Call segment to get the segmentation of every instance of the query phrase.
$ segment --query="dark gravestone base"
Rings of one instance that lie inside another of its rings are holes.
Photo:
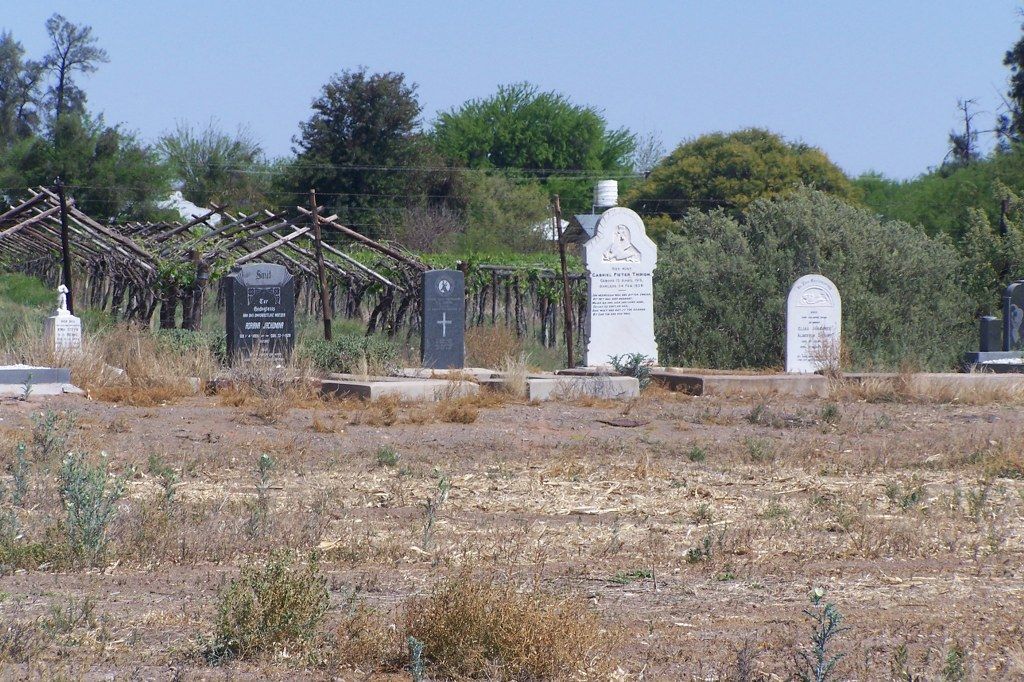
[[[422,273],[423,326],[421,348],[421,359],[423,367],[437,369],[462,369],[465,364],[465,288],[463,272],[456,270],[436,270]]]
[[[281,362],[288,360],[294,346],[295,335],[294,324],[295,299],[293,278],[285,267],[277,264],[254,263],[244,265],[232,271],[224,277],[226,308],[226,328],[228,361],[233,364],[236,360],[247,358],[257,353],[270,360]]]

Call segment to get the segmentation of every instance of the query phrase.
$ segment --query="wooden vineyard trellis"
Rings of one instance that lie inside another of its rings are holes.
[[[149,325],[157,315],[160,328],[172,328],[179,323],[183,329],[198,330],[208,301],[223,303],[218,280],[232,267],[256,260],[284,265],[294,276],[297,310],[313,316],[321,313],[320,281],[315,253],[313,209],[298,206],[288,213],[265,210],[248,214],[232,213],[217,204],[190,221],[133,222],[106,226],[80,210],[69,197],[62,212],[59,191],[41,186],[0,215],[0,267],[33,275],[55,285],[62,279],[62,238],[66,233],[71,269],[75,273],[73,296],[121,319]],[[329,314],[362,321],[368,333],[415,334],[420,328],[420,274],[429,267],[398,245],[375,241],[340,224],[336,215],[322,216],[315,214],[321,230],[357,246],[348,252],[325,240],[323,265]],[[559,345],[558,329],[559,305],[563,298],[560,276],[551,269],[459,262],[466,277],[467,325],[502,324],[522,335],[533,333],[544,346]],[[570,276],[575,321],[584,319],[586,284],[582,275]]]

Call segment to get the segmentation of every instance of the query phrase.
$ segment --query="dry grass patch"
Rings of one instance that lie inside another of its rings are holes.
[[[354,669],[364,672],[375,672],[399,667],[403,654],[402,642],[394,625],[388,622],[383,613],[352,599],[349,604],[347,610],[335,631],[337,645],[333,653],[339,667]]]
[[[508,358],[518,358],[524,354],[523,340],[516,334],[514,329],[501,325],[491,325],[487,326],[473,326],[467,330],[465,336],[467,364],[474,367],[497,368]]]
[[[873,403],[949,404],[976,405],[1024,403],[1024,386],[1009,384],[985,382],[981,383],[967,383],[924,374],[901,373],[893,376],[867,377],[860,379],[831,378],[829,386],[829,396],[831,400],[862,401]]]
[[[484,677],[508,680],[539,679],[568,679],[593,673],[599,653],[606,651],[607,635],[597,614],[589,609],[581,599],[558,597],[534,587],[527,591],[519,591],[507,582],[491,578],[476,578],[464,572],[440,581],[426,597],[412,599],[407,603],[405,613],[408,635],[423,643],[423,656],[442,673],[458,677]]]

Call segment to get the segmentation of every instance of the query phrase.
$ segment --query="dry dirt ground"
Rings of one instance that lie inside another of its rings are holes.
[[[833,679],[998,679],[1024,679],[1024,417],[1019,406],[992,404],[975,406],[784,399],[688,397],[654,390],[628,408],[628,417],[648,423],[632,428],[600,423],[621,416],[624,404],[514,403],[480,408],[473,423],[446,423],[443,408],[403,406],[393,410],[343,403],[266,410],[205,396],[156,407],[132,407],[71,397],[0,404],[0,445],[9,500],[16,442],[32,440],[32,414],[70,409],[75,420],[68,447],[106,455],[113,472],[137,468],[113,523],[105,566],[89,570],[54,564],[5,572],[0,581],[3,676],[78,679],[410,679],[406,669],[371,672],[280,655],[213,666],[199,654],[213,626],[218,594],[239,569],[282,547],[305,552],[319,548],[332,595],[325,631],[354,597],[397,619],[404,601],[462,567],[559,594],[581,595],[610,633],[597,657],[613,663],[601,676],[616,679],[790,679],[799,651],[809,651],[812,623],[806,614],[809,592],[822,587],[847,626],[829,647],[843,655]],[[55,520],[53,469],[34,461],[31,487],[18,515],[34,533]],[[266,525],[258,534],[252,529],[258,457],[271,456]],[[42,641],[19,643],[11,628],[54,620]],[[425,499],[435,498],[444,479],[451,489],[428,529]],[[166,506],[161,476],[179,479]]]

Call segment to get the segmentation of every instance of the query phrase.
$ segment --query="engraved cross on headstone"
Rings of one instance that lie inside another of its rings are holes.
[[[446,331],[448,325],[453,323],[453,321],[447,319],[447,314],[443,312],[442,319],[437,321],[437,325],[438,324],[442,326],[442,337],[446,337]]]

